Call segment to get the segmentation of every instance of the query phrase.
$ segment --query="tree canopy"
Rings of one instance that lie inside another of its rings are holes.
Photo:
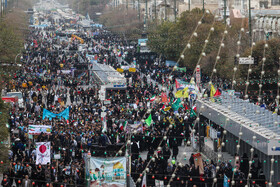
[[[203,14],[202,10],[198,9],[183,12],[176,22],[171,22],[167,21],[160,24],[156,27],[149,30],[148,39],[149,39],[148,44],[152,51],[156,52],[163,55],[168,59],[177,61],[181,53],[189,41],[191,48],[186,50],[184,54],[185,58],[180,61],[180,66],[184,66],[191,69],[194,69],[198,61],[209,32],[212,26],[214,27],[214,31],[210,35],[208,42],[205,49],[206,56],[202,58],[200,64],[204,73],[210,75],[214,66],[214,65],[223,34],[225,29],[225,25],[222,20],[216,20],[214,23],[214,14],[209,13],[204,16],[197,30],[197,37],[190,38]],[[223,43],[225,44],[221,51],[219,56],[221,57],[216,66],[217,71],[216,76],[229,79],[233,77],[231,71],[234,65],[234,57],[237,52],[237,43],[239,34],[242,34],[242,42],[240,50],[241,54],[245,51],[249,43],[247,33],[240,31],[241,25],[234,25],[227,27],[228,34],[226,35]]]

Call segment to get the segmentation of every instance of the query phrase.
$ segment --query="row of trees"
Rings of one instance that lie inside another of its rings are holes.
[[[201,22],[203,23],[197,27],[197,36],[189,40],[203,14],[202,10],[198,9],[194,9],[191,11],[185,11],[176,22],[164,22],[149,30],[148,36],[149,40],[148,44],[152,51],[156,52],[165,56],[169,59],[177,61],[181,53],[189,41],[190,40],[191,48],[187,49],[184,54],[185,58],[180,61],[180,66],[186,66],[187,68],[194,69],[197,63],[205,42],[212,26],[214,27],[214,31],[210,35],[209,41],[205,50],[206,56],[202,58],[200,64],[203,70],[203,72],[210,75],[214,66],[219,47],[221,43],[222,35],[225,29],[225,24],[221,21],[214,21],[214,16],[210,13],[205,15]],[[243,54],[249,45],[248,34],[240,31],[241,24],[234,24],[226,29],[228,33],[225,37],[224,42],[224,46],[221,51],[219,60],[216,67],[217,71],[217,76],[228,79],[232,78],[232,69],[234,66],[234,58],[237,53],[237,43],[240,33],[242,38],[239,54]]]
[[[85,15],[89,14],[90,17],[95,21],[97,21],[99,17],[100,16],[95,14],[98,13],[103,12],[103,10],[110,1],[111,0],[58,0],[63,4],[69,4],[71,9],[72,8],[75,11],[80,14]]]
[[[0,92],[6,85],[10,85],[9,84],[16,67],[12,66],[2,65],[5,64],[9,64],[13,63],[17,54],[20,53],[23,48],[24,43],[26,35],[28,32],[28,15],[24,11],[33,6],[31,0],[24,0],[19,2],[15,1],[10,1],[13,3],[9,6],[11,7],[1,19],[0,22],[0,75]],[[9,134],[7,126],[9,117],[9,105],[4,103],[0,95],[0,173],[8,164]]]

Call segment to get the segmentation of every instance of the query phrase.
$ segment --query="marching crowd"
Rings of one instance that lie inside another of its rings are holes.
[[[9,153],[10,164],[5,173],[1,185],[5,186],[43,186],[85,186],[86,171],[84,157],[89,153],[93,156],[109,157],[117,154],[120,148],[125,153],[126,140],[131,139],[131,175],[135,182],[147,166],[147,186],[155,186],[155,180],[163,180],[165,185],[178,186],[212,186],[215,176],[218,180],[218,186],[222,184],[225,173],[230,180],[233,178],[244,183],[236,182],[236,186],[245,186],[248,173],[248,157],[243,155],[244,162],[240,164],[238,171],[233,175],[232,169],[234,165],[229,162],[216,163],[203,161],[204,175],[199,174],[199,168],[195,166],[194,156],[189,157],[189,164],[182,165],[175,161],[179,153],[179,147],[190,141],[190,133],[194,123],[195,117],[190,114],[190,104],[188,99],[184,100],[181,108],[176,111],[172,109],[165,110],[175,99],[173,94],[175,77],[190,78],[189,72],[175,73],[172,80],[168,79],[172,69],[162,64],[155,64],[151,61],[138,61],[139,69],[134,73],[127,73],[127,91],[116,90],[109,93],[110,103],[104,108],[98,97],[99,86],[89,84],[91,73],[75,73],[86,71],[86,65],[82,66],[79,62],[81,57],[86,62],[86,53],[66,52],[62,45],[60,51],[55,48],[55,32],[32,29],[26,42],[26,51],[23,55],[23,65],[13,76],[13,85],[7,85],[6,92],[15,90],[23,93],[24,107],[20,108],[15,104],[11,109],[9,122],[10,128],[10,140],[12,144]],[[99,63],[106,63],[118,69],[123,62],[118,55],[113,52],[112,48],[117,47],[122,54],[126,52],[126,58],[131,58],[136,49],[128,48],[118,36],[101,31],[99,35],[86,40],[89,45],[97,51]],[[51,162],[46,165],[36,165],[36,149],[35,142],[51,142]],[[51,134],[42,133],[31,138],[28,134],[28,125],[52,125]],[[43,119],[43,108],[55,113],[59,113],[69,106],[70,112],[69,120],[61,118]],[[152,95],[162,95],[162,85],[167,85],[169,92],[169,104],[164,104],[158,101],[151,101]],[[130,137],[127,132],[129,124],[142,124],[142,128],[136,130]],[[260,177],[261,164],[258,164],[252,168],[255,180]],[[78,71],[65,74],[59,70],[70,69],[75,66]],[[147,119],[151,113],[153,125],[143,124],[143,119]],[[106,112],[106,131],[101,118],[101,112]],[[141,158],[140,153],[144,151],[148,151],[147,159]],[[60,154],[60,159],[54,159],[54,154]],[[98,43],[104,44],[105,48],[99,47]],[[75,41],[69,47],[75,48]],[[255,154],[256,163],[260,162]],[[207,81],[207,77],[203,77],[203,81]],[[141,186],[141,182],[137,182],[137,186]]]

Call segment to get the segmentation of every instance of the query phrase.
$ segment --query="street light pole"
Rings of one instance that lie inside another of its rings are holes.
[[[205,0],[203,0],[203,15],[205,11],[204,3],[205,4],[205,2],[204,2]]]
[[[176,4],[176,0],[174,0],[174,19],[176,23],[176,6],[177,8]]]
[[[154,0],[154,5],[155,17],[154,19],[156,20],[157,19],[156,6],[156,0]]]
[[[147,21],[147,6],[148,8],[147,4],[147,0],[145,2],[145,14],[144,25],[144,29],[146,29],[147,25],[146,27]]]
[[[140,0],[138,0],[138,13],[139,23],[141,19],[140,10]]]
[[[165,22],[167,19],[167,0],[165,0]]]
[[[250,44],[251,46],[252,40],[252,31],[251,18],[251,0],[249,0],[249,30]]]
[[[226,25],[226,0],[224,0],[224,22]],[[249,1],[250,1],[251,0],[249,0]]]

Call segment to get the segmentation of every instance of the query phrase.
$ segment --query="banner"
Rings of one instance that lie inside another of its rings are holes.
[[[128,124],[126,128],[126,131],[129,132],[134,132],[134,131],[143,133],[143,126],[141,122],[134,122],[134,124]]]
[[[53,113],[48,110],[44,108],[43,111],[43,118],[41,119],[45,120],[43,119],[48,118],[50,120],[53,118],[57,117],[61,118],[62,117],[66,120],[70,119],[69,118],[69,107],[65,109],[65,110],[58,114]]]
[[[91,157],[89,163],[89,167],[88,167],[90,179],[92,181],[90,186],[104,186],[125,187],[126,185],[126,158],[124,157],[110,158],[101,158]]]
[[[229,187],[228,177],[225,175],[224,174],[224,178],[223,187]]]
[[[36,142],[36,165],[40,164],[42,165],[46,165],[46,164],[51,162],[51,153],[50,148],[51,150],[51,146],[50,142]]]
[[[31,135],[38,135],[42,133],[46,134],[50,134],[51,132],[52,127],[51,126],[43,125],[29,125],[28,130],[28,134]]]
[[[136,72],[136,68],[129,68],[129,72]]]

